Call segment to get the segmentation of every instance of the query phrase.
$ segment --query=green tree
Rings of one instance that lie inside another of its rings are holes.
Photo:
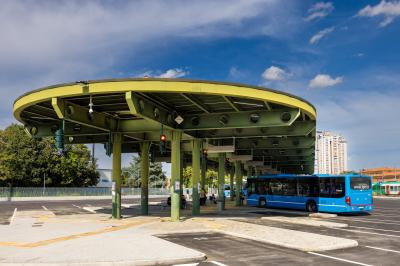
[[[207,169],[206,176],[206,181],[205,179],[206,185],[208,185],[213,187],[217,187],[218,185],[218,172],[212,169]],[[191,166],[190,166],[183,168],[183,186],[187,188],[192,187],[192,179],[193,171]]]
[[[141,185],[140,169],[141,157],[136,155],[134,155],[128,167],[123,168],[122,173],[123,171],[123,176],[126,180],[122,183],[131,187],[140,187]],[[158,162],[149,162],[149,185],[157,187],[163,187],[165,183],[166,179],[166,175],[162,170],[162,164]]]
[[[66,145],[66,155],[60,156],[57,152],[53,138],[32,138],[27,135],[21,125],[13,124],[3,130],[0,130],[0,186],[6,186],[10,184],[13,186],[43,186],[43,177],[46,176],[46,186],[89,186],[97,184],[99,176],[92,166],[90,152],[86,146],[81,144],[75,145]]]

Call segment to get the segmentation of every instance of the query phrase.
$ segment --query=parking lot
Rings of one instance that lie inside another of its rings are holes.
[[[342,215],[322,220],[349,224],[347,228],[332,228],[312,226],[260,219],[262,217],[268,217],[281,216],[295,218],[308,217],[307,213],[298,211],[247,207],[240,208],[225,214],[229,217],[244,222],[308,232],[357,240],[359,247],[338,250],[319,252],[306,252],[290,249],[214,232],[204,233],[173,234],[159,236],[164,239],[202,252],[207,255],[207,260],[199,265],[322,265],[397,265],[400,258],[400,211],[399,206],[400,200],[394,199],[375,199],[375,209],[372,214],[354,215]],[[6,227],[10,222],[18,211],[43,210],[51,212],[57,216],[66,216],[84,214],[107,214],[111,212],[109,200],[83,200],[79,201],[16,202],[0,202],[0,223]],[[139,215],[139,199],[123,200],[122,214],[125,218]],[[163,202],[165,198],[151,199],[151,215],[168,215],[169,209]],[[203,209],[203,216],[214,216],[215,214],[206,213]]]
[[[303,252],[238,238],[220,234],[190,234],[165,236],[168,240],[206,253],[208,257],[208,263],[201,263],[205,265],[213,261],[226,265],[325,265],[398,265],[400,258],[400,200],[392,199],[374,199],[375,210],[372,215],[340,215],[334,218],[324,219],[349,224],[349,228],[329,228],[301,225],[263,220],[258,217],[249,217],[246,222],[316,233],[358,240],[359,247],[339,250],[320,252]],[[288,212],[275,209],[272,211],[254,208],[254,212],[260,215],[285,215],[290,217],[303,216],[306,213],[292,211]]]

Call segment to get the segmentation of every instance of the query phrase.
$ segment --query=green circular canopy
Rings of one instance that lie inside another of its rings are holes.
[[[25,125],[28,132],[35,137],[54,136],[63,124],[65,143],[109,143],[111,132],[119,132],[123,134],[122,152],[138,152],[140,142],[149,141],[159,144],[161,135],[166,135],[168,144],[171,132],[177,130],[182,131],[182,152],[190,154],[191,148],[189,139],[203,139],[203,149],[207,151],[210,163],[218,152],[226,152],[228,160],[240,160],[265,172],[306,173],[313,173],[316,115],[316,110],[310,103],[296,96],[266,88],[230,83],[176,79],[140,78],[142,79],[121,79],[86,81],[51,86],[32,91],[18,98],[14,104],[14,117]],[[152,152],[154,160],[169,160],[169,147],[167,143],[165,153],[155,145]],[[190,161],[190,155],[185,159]]]

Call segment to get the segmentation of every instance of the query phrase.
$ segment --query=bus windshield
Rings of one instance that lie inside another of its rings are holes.
[[[356,190],[369,190],[371,187],[371,182],[370,178],[366,177],[351,177],[350,181],[350,185],[351,189]]]

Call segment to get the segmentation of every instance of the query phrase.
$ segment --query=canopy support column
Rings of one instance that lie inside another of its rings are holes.
[[[203,154],[205,153],[202,153],[201,164],[201,189],[205,190],[206,182],[207,163],[207,159],[205,155]]]
[[[180,217],[180,201],[181,203],[180,194],[180,183],[181,161],[181,145],[182,131],[171,131],[172,138],[171,143],[171,221],[179,221]]]
[[[140,144],[141,154],[141,167],[140,171],[141,179],[141,214],[144,215],[148,215],[148,195],[149,173],[149,154],[150,142],[144,142]]]
[[[112,166],[112,182],[113,180],[112,187],[112,218],[117,219],[121,219],[121,147],[122,137],[121,133],[113,133],[113,140],[112,145],[113,143]]]
[[[235,161],[235,191],[235,205],[237,206],[241,206],[241,185],[242,175],[241,162],[239,161]]]
[[[235,169],[233,164],[231,164],[230,171],[230,201],[233,201],[234,199],[233,194],[234,196],[234,179]]]
[[[199,139],[196,139],[192,140],[192,167],[193,171],[192,180],[192,214],[197,216],[200,212],[199,190],[200,185],[199,181],[200,177],[200,146],[201,142]]]
[[[225,170],[225,166],[226,154],[224,153],[219,153],[219,160],[218,179],[218,210],[219,212],[224,210],[225,208],[225,201],[224,188]]]

